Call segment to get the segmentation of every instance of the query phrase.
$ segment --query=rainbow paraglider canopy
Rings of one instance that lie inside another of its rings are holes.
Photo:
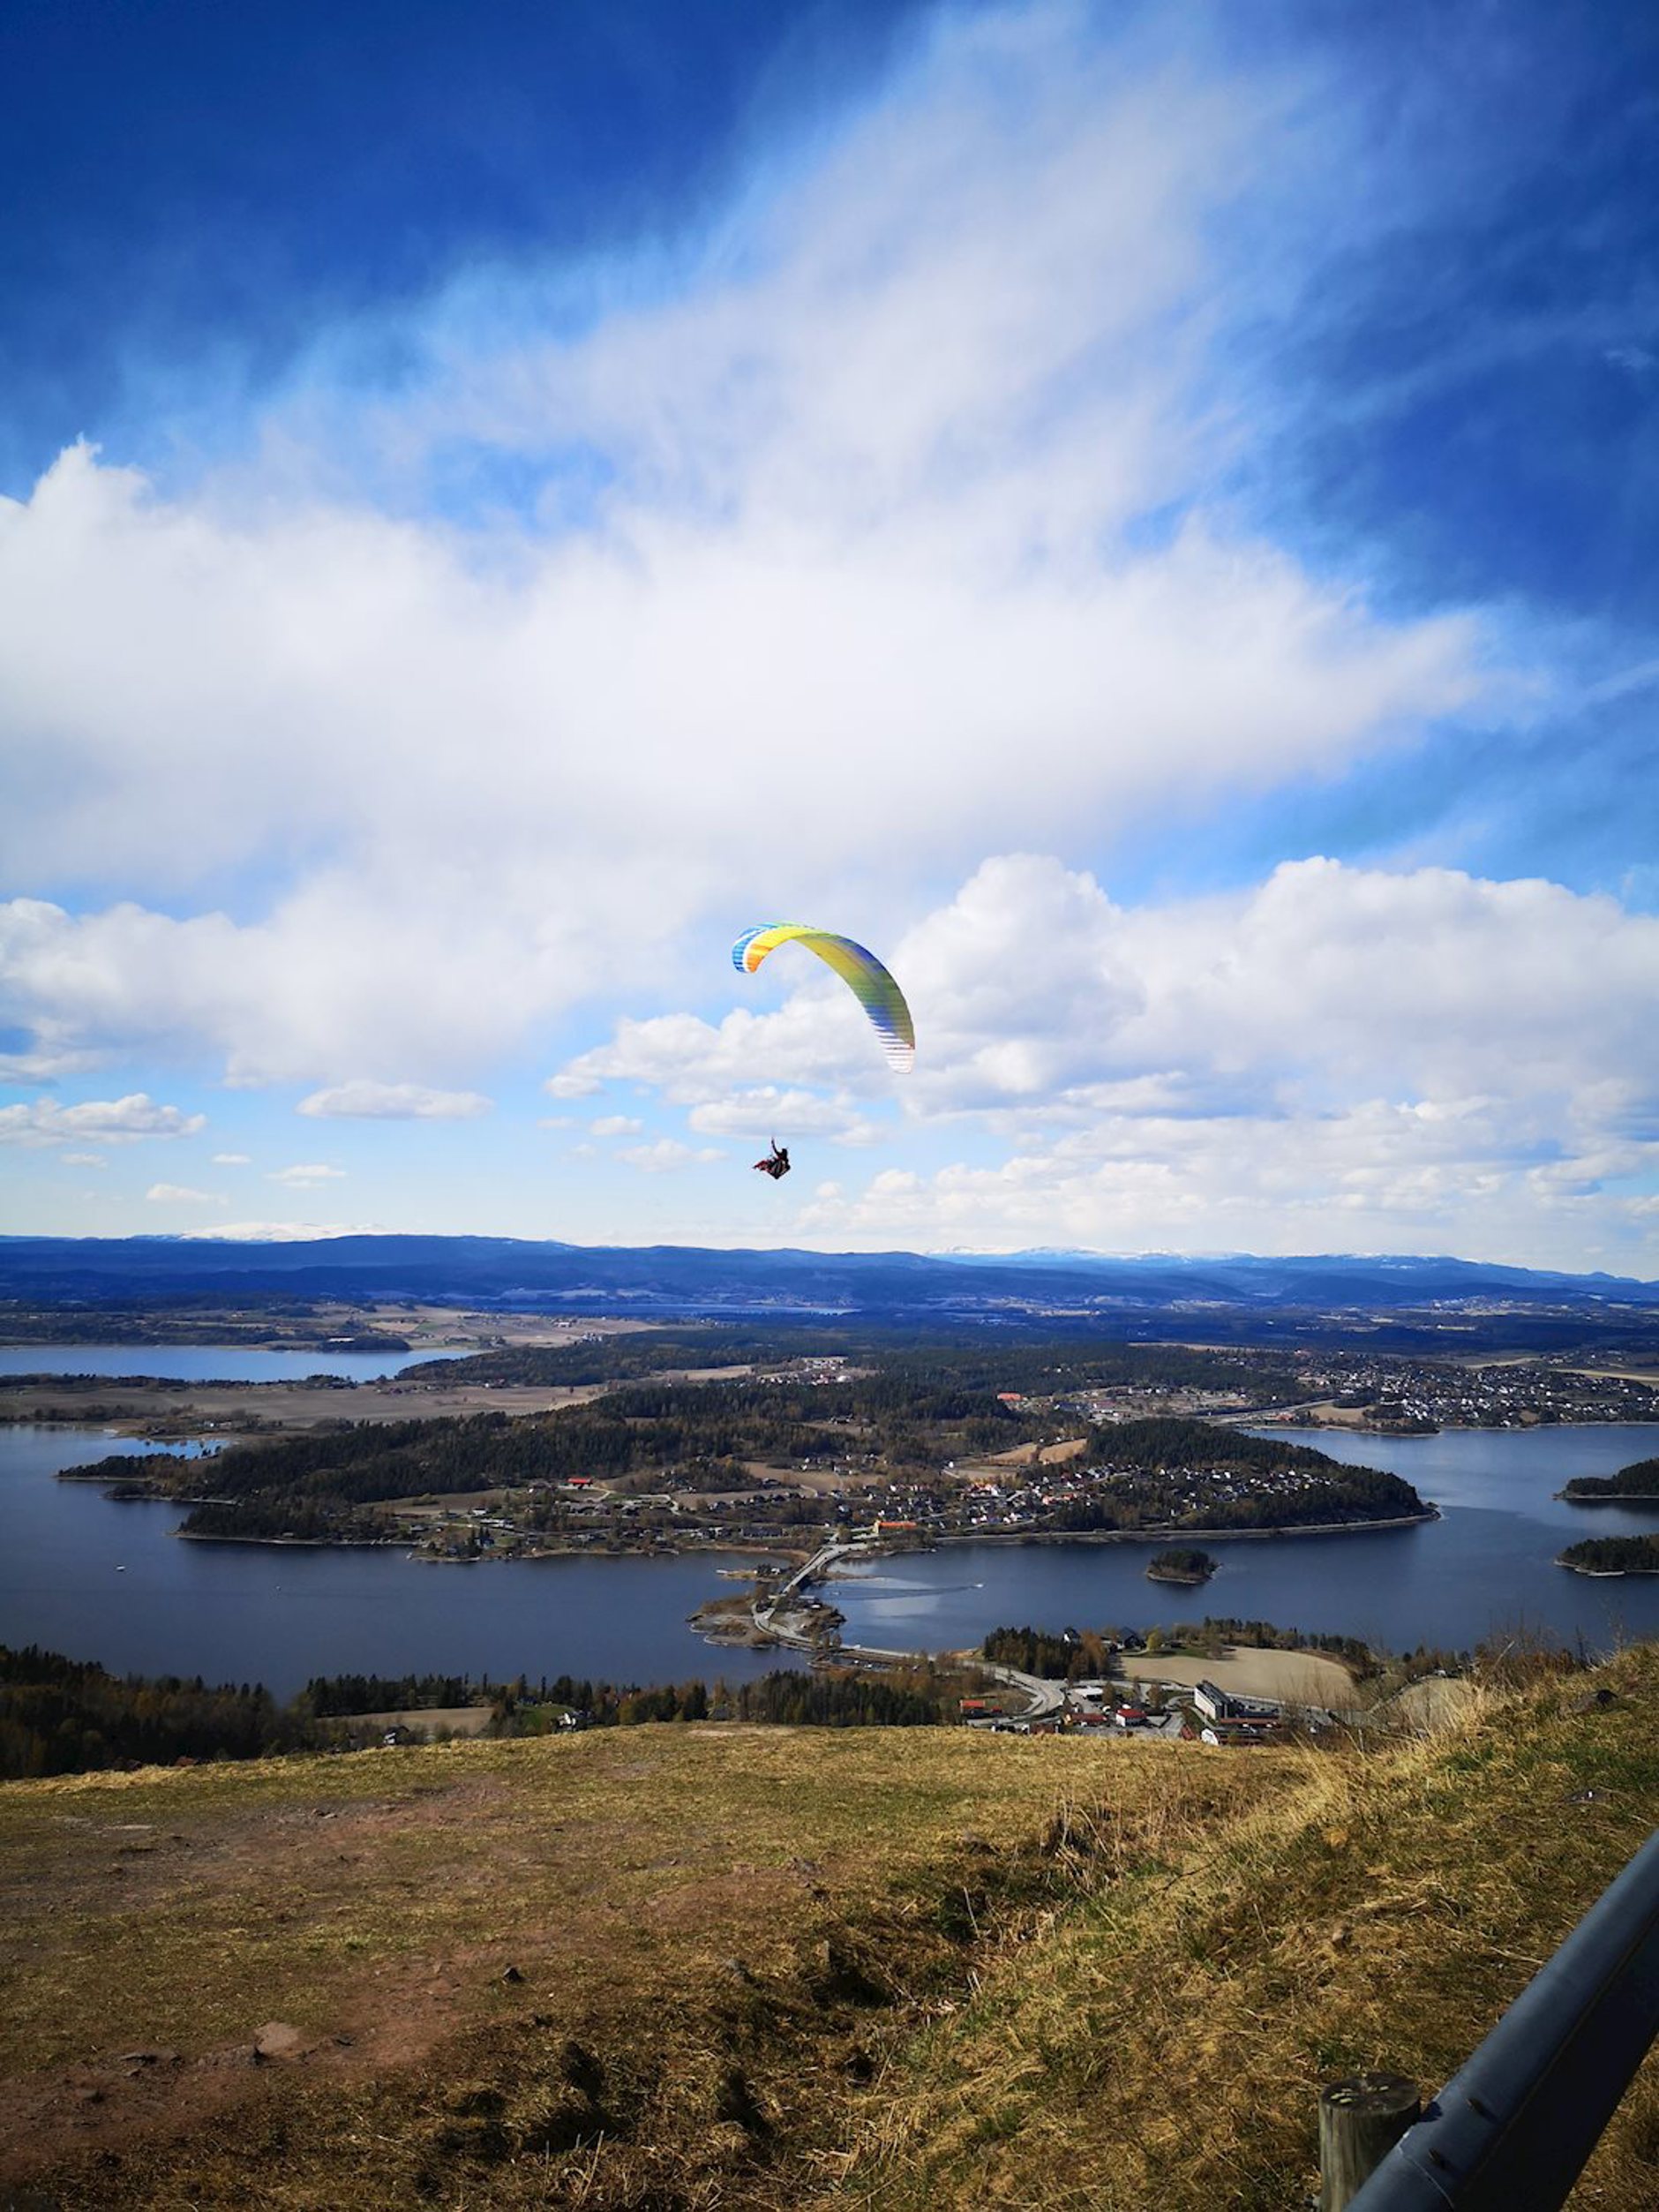
[[[740,973],[754,974],[770,952],[786,942],[798,942],[814,952],[845,982],[867,1012],[879,1037],[890,1066],[897,1072],[909,1072],[913,1063],[915,1046],[914,1027],[908,1005],[896,979],[876,957],[850,938],[805,924],[781,922],[745,931],[732,947],[732,964]]]

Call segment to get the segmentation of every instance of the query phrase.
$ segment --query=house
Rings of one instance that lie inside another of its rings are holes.
[[[1201,1680],[1195,1688],[1192,1697],[1192,1704],[1205,1719],[1212,1722],[1241,1717],[1244,1710],[1241,1701],[1235,1698],[1207,1680]]]

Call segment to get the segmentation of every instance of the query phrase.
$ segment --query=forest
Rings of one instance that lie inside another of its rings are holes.
[[[640,1689],[560,1677],[535,1697],[519,1689],[500,1703],[497,1734],[535,1734],[561,1726],[567,1710],[586,1726],[631,1726],[653,1721],[732,1720],[786,1726],[849,1727],[935,1726],[957,1721],[961,1694],[978,1681],[961,1672],[920,1665],[874,1671],[847,1667],[813,1671],[783,1669],[738,1685],[697,1682]]]
[[[1218,1563],[1212,1555],[1197,1547],[1175,1546],[1158,1551],[1147,1562],[1146,1572],[1150,1578],[1197,1584],[1207,1580],[1217,1571]]]
[[[0,1779],[62,1774],[132,1764],[172,1764],[182,1759],[250,1758],[314,1746],[322,1740],[305,1716],[281,1708],[261,1685],[207,1685],[199,1678],[114,1676],[95,1663],[78,1662],[33,1645],[16,1651],[0,1645]]]
[[[665,1369],[776,1366],[782,1345],[791,1359],[832,1358],[873,1366],[909,1391],[953,1386],[966,1391],[1050,1396],[1090,1388],[1137,1387],[1246,1392],[1264,1405],[1304,1396],[1304,1387],[1292,1362],[1258,1352],[1197,1350],[1176,1346],[990,1339],[971,1342],[933,1332],[799,1326],[784,1335],[770,1324],[764,1333],[738,1328],[641,1331],[564,1346],[510,1348],[423,1366],[419,1379],[438,1387],[472,1382],[572,1387],[650,1377]]]
[[[1565,1548],[1557,1558],[1559,1565],[1589,1572],[1607,1574],[1659,1573],[1659,1538],[1652,1535],[1628,1535],[1580,1540]]]
[[[361,1740],[348,1726],[354,1715],[490,1704],[492,1736],[535,1735],[571,1725],[567,1712],[585,1727],[628,1726],[656,1720],[724,1720],[814,1727],[926,1726],[953,1720],[969,1675],[922,1664],[880,1670],[781,1670],[745,1684],[619,1685],[563,1676],[532,1689],[523,1678],[497,1685],[460,1674],[316,1677],[285,1707],[260,1685],[207,1685],[199,1678],[116,1676],[97,1665],[33,1647],[0,1650],[0,1779],[26,1779],[115,1768],[259,1758],[293,1752],[355,1749]]]
[[[1561,1495],[1568,1501],[1590,1501],[1612,1499],[1659,1497],[1659,1457],[1650,1457],[1626,1465],[1610,1477],[1575,1477],[1565,1485]]]
[[[1318,1651],[1340,1659],[1360,1679],[1376,1672],[1385,1657],[1356,1637],[1283,1628],[1263,1621],[1207,1615],[1197,1624],[1152,1625],[1144,1630],[1110,1626],[1094,1631],[1036,1629],[1029,1626],[999,1628],[988,1634],[980,1649],[987,1659],[1047,1679],[1086,1680],[1121,1677],[1137,1656],[1178,1652],[1220,1658],[1229,1644],[1265,1649]],[[1428,1665],[1444,1665],[1449,1672],[1457,1663],[1456,1655],[1419,1650],[1418,1656]]]

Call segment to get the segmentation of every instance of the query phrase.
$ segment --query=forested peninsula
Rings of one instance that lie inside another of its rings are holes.
[[[1659,1573],[1659,1536],[1640,1535],[1587,1539],[1572,1545],[1558,1555],[1558,1564],[1587,1575],[1609,1576]]]
[[[1590,1504],[1626,1500],[1659,1500],[1659,1457],[1651,1457],[1628,1464],[1610,1477],[1577,1477],[1569,1481],[1559,1495],[1568,1502]]]
[[[190,1538],[297,1543],[408,1544],[429,1557],[470,1560],[571,1551],[739,1546],[813,1551],[829,1530],[876,1542],[1341,1529],[1425,1517],[1431,1512],[1409,1484],[1385,1471],[1343,1465],[1316,1448],[1176,1413],[1100,1418],[1100,1369],[1130,1373],[1140,1403],[1175,1390],[1216,1395],[1235,1371],[1209,1356],[1129,1350],[1074,1365],[1033,1352],[917,1351],[854,1366],[830,1353],[796,1357],[780,1372],[756,1373],[743,1363],[689,1377],[623,1380],[588,1401],[543,1411],[321,1424],[290,1435],[232,1444],[210,1457],[114,1458],[70,1471],[70,1478],[106,1481],[122,1494],[172,1498],[186,1509],[181,1533]],[[499,1355],[504,1378],[545,1361],[566,1381],[582,1366],[653,1357],[624,1340],[620,1345]]]

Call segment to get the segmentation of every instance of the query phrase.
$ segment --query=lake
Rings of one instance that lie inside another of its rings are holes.
[[[0,1375],[40,1374],[170,1379],[191,1382],[299,1381],[319,1373],[356,1381],[377,1381],[433,1359],[463,1356],[464,1347],[447,1351],[341,1351],[320,1346],[300,1350],[266,1350],[229,1346],[76,1345],[45,1344],[0,1348]]]
[[[180,1509],[161,1501],[115,1502],[97,1486],[56,1482],[56,1469],[113,1454],[141,1456],[146,1447],[102,1429],[0,1426],[0,1644],[40,1645],[124,1673],[200,1674],[211,1681],[261,1682],[284,1699],[315,1674],[442,1671],[502,1678],[566,1672],[626,1682],[750,1678],[796,1662],[788,1655],[710,1646],[687,1625],[687,1616],[704,1599],[739,1589],[715,1573],[732,1558],[577,1558],[455,1565],[410,1561],[402,1551],[271,1546],[174,1540]]]
[[[1623,1638],[1659,1638],[1659,1576],[1591,1580],[1553,1566],[1555,1554],[1580,1537],[1659,1532],[1659,1508],[1569,1507],[1551,1496],[1573,1475],[1603,1474],[1659,1453],[1659,1424],[1469,1431],[1407,1439],[1261,1428],[1253,1433],[1313,1444],[1339,1459],[1397,1472],[1443,1510],[1442,1521],[1370,1534],[1204,1542],[1221,1565],[1210,1584],[1195,1591],[1146,1582],[1144,1568],[1159,1544],[952,1545],[934,1553],[882,1561],[834,1583],[830,1594],[846,1617],[844,1638],[878,1646],[943,1651],[978,1643],[995,1625],[1140,1627],[1226,1615],[1357,1636],[1397,1650],[1424,1644],[1462,1650],[1522,1621],[1604,1651]]]
[[[440,1566],[409,1561],[403,1553],[176,1542],[176,1508],[157,1502],[116,1504],[96,1487],[54,1481],[56,1468],[144,1446],[94,1428],[0,1426],[0,1642],[41,1644],[116,1669],[263,1682],[284,1697],[314,1674],[353,1671],[578,1674],[623,1681],[749,1678],[790,1661],[781,1655],[709,1647],[686,1623],[698,1603],[738,1586],[717,1579],[717,1559],[593,1558]],[[1468,1647],[1521,1619],[1603,1650],[1623,1637],[1659,1637],[1659,1577],[1591,1581],[1553,1567],[1554,1554],[1580,1535],[1659,1531],[1659,1509],[1566,1507],[1550,1496],[1573,1474],[1605,1473],[1659,1451],[1659,1425],[1447,1433],[1432,1438],[1300,1436],[1351,1461],[1397,1471],[1444,1509],[1441,1522],[1376,1534],[1209,1542],[1221,1569],[1208,1587],[1190,1591],[1145,1581],[1151,1545],[971,1545],[882,1561],[830,1585],[852,1642],[924,1651],[972,1646],[997,1624],[1140,1627],[1220,1614],[1360,1636],[1392,1647]]]

